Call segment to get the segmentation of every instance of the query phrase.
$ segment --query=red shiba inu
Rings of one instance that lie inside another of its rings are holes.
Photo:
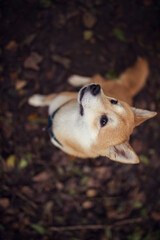
[[[79,91],[78,95],[74,92],[64,92],[57,94],[53,94],[46,96],[35,94],[29,98],[29,104],[33,106],[49,106],[49,132],[52,143],[63,151],[72,156],[83,158],[95,158],[99,156],[106,156],[115,161],[129,164],[139,163],[138,157],[128,142],[133,129],[144,121],[155,116],[157,112],[139,109],[131,107],[132,99],[144,86],[148,75],[148,63],[143,59],[139,57],[135,64],[122,73],[117,81],[110,81],[104,80],[101,76],[96,75],[91,78],[79,76],[75,75],[69,78],[69,83],[75,86],[85,86]]]

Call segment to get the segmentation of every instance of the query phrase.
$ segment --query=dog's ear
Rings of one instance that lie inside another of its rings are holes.
[[[128,142],[124,142],[124,143],[110,147],[107,150],[106,156],[112,160],[123,163],[128,164],[135,164],[139,163],[139,159],[138,157]]]
[[[135,108],[132,107],[133,113],[134,111],[135,119],[135,126],[141,125],[140,124],[148,119],[152,118],[153,117],[158,113],[155,112],[146,110]]]

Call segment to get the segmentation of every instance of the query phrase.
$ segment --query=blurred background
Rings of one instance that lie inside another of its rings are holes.
[[[137,165],[126,165],[114,162],[106,158],[91,159],[71,161],[68,156],[52,145],[47,132],[42,130],[47,126],[48,119],[47,108],[34,108],[28,105],[27,100],[33,93],[39,93],[48,94],[54,92],[76,90],[67,83],[67,78],[73,74],[89,76],[99,73],[107,79],[114,79],[136,60],[137,56],[142,56],[147,59],[150,67],[150,73],[146,86],[134,100],[134,106],[158,112],[160,105],[160,30],[160,2],[155,0],[132,0],[128,1],[104,0],[81,0],[77,1],[57,0],[0,0],[0,137],[0,235],[3,240],[41,239],[46,240],[55,239],[62,240],[113,240],[156,240],[160,239],[160,145],[159,126],[160,114],[136,128],[131,138],[131,144],[139,156],[141,163]]]

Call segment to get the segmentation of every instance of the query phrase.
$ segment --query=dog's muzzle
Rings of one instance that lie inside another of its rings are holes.
[[[97,96],[100,92],[101,87],[99,86],[101,85],[95,84],[90,84],[90,85],[81,89],[79,95],[79,102],[81,103],[82,100],[84,95],[85,95],[86,92],[90,92],[93,96]]]
[[[83,87],[80,91],[78,97],[78,101],[80,105],[80,114],[82,117],[84,113],[84,109],[82,104],[82,100],[85,94],[85,93],[89,92],[92,96],[97,96],[100,92],[101,88],[100,85],[96,84],[91,84],[86,87]]]
[[[90,89],[88,89],[91,93],[93,96],[97,96],[100,92],[100,88],[101,90],[100,85],[96,84],[92,84],[87,87]]]

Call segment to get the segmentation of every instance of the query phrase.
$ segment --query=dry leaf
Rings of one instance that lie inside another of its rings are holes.
[[[34,33],[28,36],[27,37],[23,42],[22,44],[25,45],[30,45],[35,38],[36,36],[36,34]]]
[[[94,203],[93,205],[93,202],[89,201],[84,201],[86,202],[83,202],[82,206],[84,209],[88,209],[93,207]]]
[[[71,61],[71,60],[65,57],[63,57],[55,54],[53,55],[52,56],[52,60],[57,63],[61,64],[63,66],[67,69],[70,67]]]
[[[18,45],[15,41],[10,41],[5,48],[7,50],[12,51],[17,49]]]
[[[19,90],[26,86],[27,82],[24,80],[17,80],[15,86],[16,89]]]
[[[95,197],[97,195],[97,191],[94,189],[89,189],[86,193],[87,197]]]
[[[33,121],[37,119],[38,117],[37,113],[32,113],[34,114],[30,114],[28,117],[28,120],[32,122]]]
[[[151,215],[154,220],[159,221],[160,221],[160,212],[152,212]]]
[[[1,198],[0,201],[0,206],[3,208],[7,208],[8,207],[10,203],[8,199],[9,198]]]
[[[33,181],[37,182],[41,182],[46,181],[48,180],[49,176],[47,172],[42,172],[38,174],[34,177],[33,176]]]
[[[95,16],[91,13],[89,12],[85,12],[83,16],[83,23],[85,27],[89,28],[93,28],[93,27],[95,24],[97,20]]]
[[[38,65],[41,61],[42,63],[43,58],[42,56],[35,52],[32,52],[30,56],[25,60],[24,65],[25,68],[28,68],[38,71],[40,70],[40,67]]]
[[[17,81],[18,77],[18,73],[16,72],[12,72],[11,74],[10,72],[10,77],[13,82]]]

